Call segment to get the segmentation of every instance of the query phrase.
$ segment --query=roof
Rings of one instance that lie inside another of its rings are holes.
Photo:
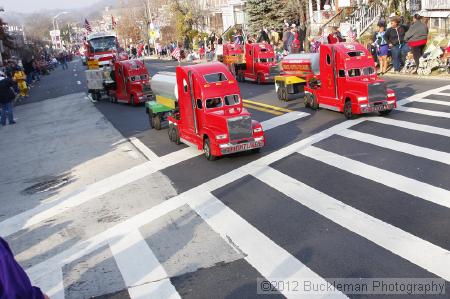
[[[90,34],[87,36],[87,40],[95,39],[95,38],[111,36],[116,37],[116,34],[113,32],[98,32]]]
[[[200,83],[205,84],[207,83],[204,77],[204,75],[219,73],[224,73],[229,80],[234,80],[233,76],[225,65],[221,63],[215,62],[216,63],[212,63],[200,64],[187,66],[183,67],[186,68],[199,76],[203,82]]]

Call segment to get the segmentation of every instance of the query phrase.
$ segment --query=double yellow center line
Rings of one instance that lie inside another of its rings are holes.
[[[277,115],[281,115],[285,113],[292,112],[294,111],[284,108],[270,105],[258,102],[247,100],[243,100],[243,103],[244,107],[253,109],[272,114]]]

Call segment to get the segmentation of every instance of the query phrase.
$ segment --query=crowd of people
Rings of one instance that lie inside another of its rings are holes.
[[[1,106],[0,119],[0,125],[5,126],[8,120],[8,124],[15,124],[13,113],[13,101],[19,102],[29,98],[30,90],[34,87],[35,83],[40,81],[42,75],[47,75],[60,64],[63,69],[68,69],[67,61],[71,60],[71,55],[66,51],[50,54],[44,51],[38,51],[30,55],[26,55],[21,59],[14,58],[8,59],[0,69],[0,102]]]

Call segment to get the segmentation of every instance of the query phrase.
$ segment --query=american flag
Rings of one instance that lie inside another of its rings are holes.
[[[350,42],[356,42],[357,37],[355,31],[351,28],[350,28],[347,34],[348,37]]]
[[[85,23],[84,26],[88,33],[91,33],[92,31],[92,29],[87,19],[85,19]]]
[[[172,53],[171,52],[172,57],[177,58],[175,59],[180,60],[181,54],[180,48],[178,47],[176,47]]]
[[[112,29],[114,30],[117,25],[117,23],[114,18],[115,17],[111,15],[112,23]]]

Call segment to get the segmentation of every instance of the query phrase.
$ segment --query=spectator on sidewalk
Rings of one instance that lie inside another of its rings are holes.
[[[333,26],[330,28],[330,32],[327,38],[328,43],[330,44],[334,44],[345,41],[342,36],[340,30],[339,32],[339,27],[335,26]]]
[[[391,50],[392,61],[394,69],[394,73],[399,73],[405,61],[409,48],[404,39],[406,31],[405,25],[400,25],[400,18],[394,16],[391,20],[391,27],[387,29],[385,34],[385,38]]]
[[[288,44],[290,37],[291,33],[288,26],[285,25],[283,29],[283,33],[282,37],[283,47],[285,51],[289,52],[289,44]]]
[[[413,16],[413,22],[405,34],[405,40],[408,44],[409,48],[410,48],[413,55],[416,67],[415,73],[417,73],[417,69],[419,65],[419,58],[423,55],[424,49],[427,43],[428,35],[428,28],[425,24],[421,22],[421,17],[418,13]]]
[[[8,115],[8,121],[10,125],[15,123],[13,115],[13,108],[12,103],[16,96],[13,89],[17,84],[12,79],[8,77],[2,72],[0,72],[0,102],[2,110],[1,111],[0,122],[2,126],[6,126],[6,118]],[[0,283],[0,291],[2,289]],[[4,298],[1,295],[0,298]]]
[[[0,237],[0,298],[10,299],[48,299],[48,296],[41,291],[39,287],[32,286],[31,282],[24,270],[16,261],[10,248],[6,241]]]
[[[375,33],[374,38],[374,43],[373,43],[377,50],[377,55],[379,64],[379,68],[380,74],[383,74],[387,72],[387,68],[388,64],[387,61],[387,57],[389,49],[389,47],[385,37],[386,32],[385,30],[385,26],[383,23],[379,23],[381,24],[378,24],[378,32]]]
[[[13,79],[17,84],[19,89],[19,93],[21,97],[28,97],[28,87],[26,81],[26,76],[24,72],[21,67],[17,67],[16,71],[14,72]]]

